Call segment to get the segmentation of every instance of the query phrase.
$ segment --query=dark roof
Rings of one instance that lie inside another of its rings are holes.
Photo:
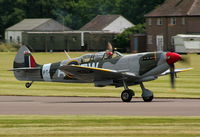
[[[66,30],[71,30],[71,29],[67,27],[62,25],[63,24],[60,24],[54,20],[50,18],[36,18],[32,19],[25,19],[14,25],[6,29],[7,30],[22,31],[34,30],[43,25],[46,23],[50,22],[50,21],[55,23],[56,24],[60,26],[58,27],[63,27],[65,31]]]
[[[200,0],[166,0],[163,4],[151,12],[145,15],[145,17],[154,17],[171,16],[200,16]]]
[[[80,29],[80,30],[85,31],[100,31],[111,23],[119,17],[122,15],[98,15],[88,23],[81,28]]]

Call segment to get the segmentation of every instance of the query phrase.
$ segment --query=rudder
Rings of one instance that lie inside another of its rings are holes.
[[[23,81],[42,81],[41,72],[41,65],[37,64],[29,49],[25,46],[22,46],[18,51],[18,52],[15,57],[13,64],[13,69],[10,71],[14,71],[14,76],[15,74],[16,79]]]
[[[22,46],[18,51],[17,55],[15,57],[13,65],[13,68],[33,68],[39,66],[36,62],[30,51],[26,46]]]

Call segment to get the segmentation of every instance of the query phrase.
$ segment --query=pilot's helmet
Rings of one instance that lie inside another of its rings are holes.
[[[111,52],[110,50],[107,54],[109,55],[107,56],[112,56],[113,54],[112,50]]]

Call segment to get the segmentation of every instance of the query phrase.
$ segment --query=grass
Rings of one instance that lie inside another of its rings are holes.
[[[12,72],[8,71],[7,70],[12,68],[12,64],[16,53],[14,52],[0,52],[0,95],[19,95],[42,96],[99,96],[116,97],[120,97],[121,91],[122,93],[123,88],[117,88],[109,86],[102,88],[97,88],[92,85],[94,84],[80,84],[58,83],[36,82],[27,90],[24,85],[25,81],[17,81],[13,76]],[[151,82],[144,83],[146,87],[154,92],[155,97],[165,97],[188,98],[200,98],[200,55],[190,55],[191,61],[191,65],[176,64],[177,68],[181,67],[193,67],[194,70],[178,74],[179,78],[177,80],[176,87],[176,92],[172,92],[170,87],[169,76],[160,77],[159,79]],[[32,53],[38,63],[41,64],[52,62],[56,62],[65,59],[66,57],[64,53]],[[141,96],[141,90],[139,86],[133,86],[129,88],[134,90],[136,94],[136,98]],[[72,57],[76,57],[86,53],[74,52],[69,54]]]
[[[81,137],[126,137],[124,136],[132,137],[130,136],[137,137],[196,137],[200,137],[200,117],[131,117],[109,116],[0,116],[0,137],[36,137],[34,136],[41,137],[74,137],[72,136]]]
[[[0,42],[0,52],[6,52],[13,51],[13,52],[18,50],[19,46],[19,45],[12,43],[8,44],[10,43],[4,43]]]
[[[105,116],[38,116],[10,115],[8,116],[0,115],[0,137],[67,137],[107,137],[125,137],[123,136],[134,137],[200,137],[200,117],[137,117]],[[16,53],[12,52],[2,52],[0,55],[0,95],[19,95],[42,96],[100,96],[119,97],[123,88],[106,87],[102,88],[97,88],[93,87],[93,84],[77,84],[55,83],[38,82],[34,83],[30,89],[26,89],[24,86],[25,82],[17,81],[11,72],[5,70],[12,68],[12,63]],[[162,77],[155,81],[145,83],[146,87],[154,91],[155,97],[170,97],[193,98],[200,98],[200,61],[199,63],[200,56],[196,55],[191,55],[191,65],[188,67],[194,67],[194,70],[179,74],[179,78],[177,80],[177,92],[171,92],[169,81],[169,77],[167,76]],[[56,62],[65,59],[64,53],[33,53],[34,56],[37,62],[41,64],[52,62]],[[134,86],[129,88],[131,88],[135,90],[137,98],[141,93],[139,86]],[[72,57],[78,56],[85,53],[70,53]],[[182,64],[177,64],[178,67],[187,67]]]

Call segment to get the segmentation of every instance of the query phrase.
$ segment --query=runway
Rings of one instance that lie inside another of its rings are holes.
[[[131,103],[127,103],[121,102],[121,98],[105,98],[101,97],[97,98],[93,97],[42,97],[20,96],[0,96],[0,115],[109,115],[132,116],[200,116],[200,99],[159,99],[157,98],[153,100],[154,101],[149,103],[143,102],[142,98],[134,98]]]

